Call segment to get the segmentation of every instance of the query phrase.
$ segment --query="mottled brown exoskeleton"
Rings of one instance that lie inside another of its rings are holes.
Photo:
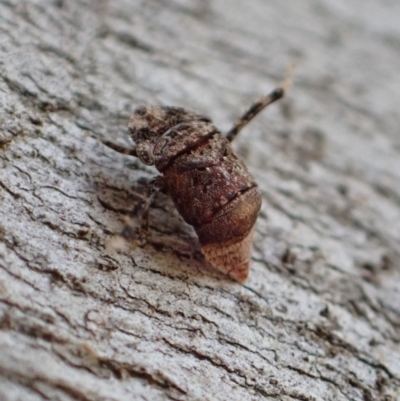
[[[198,236],[202,251],[209,262],[216,268],[241,282],[247,279],[251,257],[254,227],[261,204],[261,197],[257,184],[244,163],[234,152],[230,143],[247,123],[264,108],[284,96],[284,88],[278,88],[255,103],[235,124],[226,136],[222,135],[209,118],[182,108],[155,106],[141,106],[136,109],[129,122],[131,137],[136,145],[134,149],[127,149],[106,141],[101,141],[116,151],[138,157],[145,165],[154,165],[162,175],[158,177],[148,186],[145,200],[137,205],[131,214],[133,218],[140,218],[147,223],[148,211],[152,197],[161,188],[170,195],[177,209],[185,221],[193,226]],[[132,239],[134,232],[131,224],[127,224],[121,235],[128,239]]]

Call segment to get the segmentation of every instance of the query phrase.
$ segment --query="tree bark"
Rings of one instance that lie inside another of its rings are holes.
[[[393,0],[353,2],[322,1],[171,1],[1,0],[0,7],[0,400],[336,400],[400,400],[400,132],[398,126],[400,47],[399,3]],[[150,214],[151,236],[146,245],[118,253],[107,251],[105,244],[123,227],[124,213],[134,206],[142,180],[149,180],[156,172],[133,159],[113,152],[84,134],[88,132],[128,146],[127,123],[131,111],[139,104],[160,104],[182,106],[209,115],[224,133],[251,102],[279,84],[292,60],[297,63],[292,86],[281,104],[272,106],[240,134],[234,146],[258,181],[264,200],[257,226],[251,274],[244,285],[233,282],[211,268],[202,256],[194,231],[183,222],[166,196],[157,196]]]

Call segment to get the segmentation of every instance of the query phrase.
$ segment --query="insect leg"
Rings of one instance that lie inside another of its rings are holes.
[[[276,101],[280,99],[284,96],[284,89],[280,87],[275,89],[267,95],[263,97],[256,102],[237,120],[231,129],[227,134],[226,137],[230,142],[233,141],[240,131],[261,111],[266,107]]]
[[[290,67],[286,76],[286,77],[279,87],[275,89],[267,95],[263,97],[256,102],[237,120],[231,129],[227,134],[226,137],[231,143],[241,130],[260,112],[269,105],[282,98],[290,84],[295,66],[294,62]]]
[[[138,240],[139,244],[144,244],[146,241],[149,229],[149,209],[156,193],[164,189],[164,180],[162,176],[157,176],[147,185],[141,201],[135,205],[127,217],[125,225],[120,235],[126,240],[130,241],[134,238],[138,220],[139,222],[139,231]]]

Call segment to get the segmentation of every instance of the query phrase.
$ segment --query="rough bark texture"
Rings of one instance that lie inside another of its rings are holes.
[[[251,1],[184,1],[1,0],[0,7],[0,400],[261,400],[400,400],[400,133],[399,128],[400,4],[397,0]],[[298,61],[293,85],[285,101],[270,108],[240,135],[235,146],[258,180],[264,199],[257,227],[253,265],[245,286],[232,282],[210,268],[201,255],[195,235],[176,213],[169,199],[160,194],[150,215],[152,235],[147,245],[118,254],[107,252],[103,244],[122,228],[123,213],[135,204],[139,180],[152,178],[155,171],[84,136],[85,131],[128,145],[126,125],[132,108],[142,103],[184,106],[210,115],[224,132],[255,98],[273,88],[283,77],[291,61]]]

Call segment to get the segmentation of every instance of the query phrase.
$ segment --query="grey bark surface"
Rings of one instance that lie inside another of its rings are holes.
[[[0,400],[302,400],[385,400],[400,400],[400,140],[399,117],[400,91],[400,2],[392,0],[318,1],[170,1],[1,0],[0,13]],[[155,176],[155,171],[131,158],[117,154],[85,135],[86,131],[128,146],[127,124],[131,111],[139,104],[179,105],[211,116],[224,133],[250,103],[282,81],[292,60],[298,62],[293,84],[284,101],[269,108],[241,133],[234,145],[259,182],[264,201],[257,226],[251,275],[244,285],[232,282],[211,268],[201,255],[193,230],[183,223],[167,196],[159,195],[150,214],[151,236],[146,246],[115,253],[106,251],[105,242],[122,229],[124,213],[133,206],[142,181]]]

